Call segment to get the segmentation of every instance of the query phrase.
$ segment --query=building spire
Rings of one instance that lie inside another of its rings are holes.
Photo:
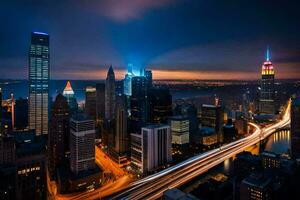
[[[266,57],[266,61],[270,61],[270,50],[268,46],[267,48]]]

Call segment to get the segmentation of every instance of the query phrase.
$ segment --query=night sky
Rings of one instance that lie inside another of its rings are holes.
[[[15,78],[22,79],[27,78],[27,58],[30,41],[30,35],[32,31],[43,31],[50,33],[50,55],[51,79],[104,79],[109,65],[112,64],[119,79],[123,76],[128,63],[132,63],[137,67],[145,67],[153,69],[154,79],[259,79],[260,69],[265,58],[265,51],[268,45],[271,50],[271,59],[274,65],[277,78],[300,78],[300,4],[296,1],[280,0],[80,0],[0,0],[0,78]]]

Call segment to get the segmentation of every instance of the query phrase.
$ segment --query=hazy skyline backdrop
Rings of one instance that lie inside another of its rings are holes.
[[[260,78],[260,69],[264,59],[267,46],[271,48],[271,59],[274,65],[277,78],[300,78],[300,24],[299,1],[258,0],[247,1],[233,0],[228,1],[216,0],[88,0],[5,0],[0,2],[0,70],[1,78],[14,78],[23,79],[27,77],[27,56],[30,43],[30,37],[31,31],[43,31],[50,34],[50,66],[52,79],[104,79],[109,65],[113,65],[118,79],[123,77],[128,63],[132,63],[137,67],[144,67],[152,69],[154,79],[232,79],[247,80]]]

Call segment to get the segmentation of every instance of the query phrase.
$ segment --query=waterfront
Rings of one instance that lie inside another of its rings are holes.
[[[288,154],[290,149],[290,130],[283,130],[276,132],[266,139],[265,143],[260,145],[261,144],[257,144],[246,150],[249,151],[253,154],[257,155],[260,153],[258,152],[266,151],[273,152],[277,154]],[[185,192],[189,193],[196,189],[199,185],[204,183],[206,181],[211,178],[218,179],[219,181],[222,179],[227,179],[233,166],[233,159],[235,158],[230,158],[226,160],[221,164],[213,168],[206,173],[200,176],[181,186],[180,189],[184,191]]]

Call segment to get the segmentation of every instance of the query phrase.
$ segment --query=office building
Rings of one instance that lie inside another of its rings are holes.
[[[240,200],[268,200],[272,199],[271,193],[272,191],[271,179],[264,176],[260,174],[257,174],[253,173],[242,181],[240,188]]]
[[[203,104],[201,108],[201,123],[202,127],[206,127],[213,128],[218,136],[218,142],[223,142],[223,137],[222,128],[224,124],[224,111],[223,107],[219,106]]]
[[[51,119],[50,120],[50,126],[48,144],[49,144],[48,153],[48,168],[51,179],[55,179],[56,175],[56,170],[59,166],[63,164],[66,159],[67,152],[69,152],[69,108],[67,100],[62,94],[58,94],[52,107]]]
[[[132,64],[129,64],[128,66],[128,70],[126,74],[125,75],[124,82],[123,80],[124,86],[124,94],[128,96],[131,96],[132,93],[131,80],[134,75],[132,71],[132,66],[133,68]]]
[[[116,96],[120,96],[124,94],[124,84],[123,80],[117,80],[119,81],[115,81],[115,92],[116,94],[115,93]]]
[[[262,114],[269,114],[274,115],[275,113],[275,91],[274,80],[275,76],[273,64],[270,60],[269,48],[267,52],[266,60],[262,66],[262,75],[260,91],[259,102],[259,113]]]
[[[262,160],[262,164],[265,170],[266,169],[279,169],[281,165],[280,156],[274,153],[270,152],[262,152],[260,155]]]
[[[71,170],[74,174],[78,174],[79,172],[95,168],[95,122],[89,118],[85,115],[81,114],[77,114],[72,117],[70,121],[70,166]]]
[[[46,173],[46,148],[45,150],[46,142],[46,138],[43,136],[35,136],[35,132],[29,132],[25,134],[23,133],[15,133],[16,149],[16,199],[46,199],[47,190]]]
[[[0,166],[3,165],[7,165],[14,164],[15,160],[15,144],[14,137],[10,135],[0,135]]]
[[[105,85],[105,119],[109,121],[115,119],[115,100],[116,96],[115,91],[115,75],[112,67],[111,65],[108,71],[106,80]]]
[[[291,154],[292,158],[296,159],[300,159],[300,97],[298,97],[294,99],[292,101],[290,116],[291,118]]]
[[[105,83],[99,83],[97,84],[96,85],[96,111],[97,121],[103,121],[105,116]]]
[[[200,133],[196,140],[195,139],[195,144],[196,142],[197,144],[200,139],[200,144],[205,145],[203,146],[207,146],[216,145],[218,142],[218,135],[213,128],[209,127],[202,127],[199,131]]]
[[[170,118],[169,117],[169,122],[172,138],[172,144],[180,144],[178,145],[188,144],[190,141],[189,134],[190,136],[189,129],[189,122],[188,118],[180,115],[178,115]]]
[[[49,68],[50,63],[49,50],[49,35],[45,33],[37,32],[33,32],[31,35],[31,44],[29,54],[29,117],[29,129],[35,130],[36,135],[48,134],[48,127],[49,97],[49,81],[50,77]]]
[[[172,116],[172,97],[169,91],[169,89],[161,88],[151,88],[153,89],[149,89],[148,100],[149,98],[149,105],[150,123],[160,124],[158,123],[167,123],[168,117]]]
[[[181,115],[187,117],[189,121],[189,130],[190,134],[189,139],[190,137],[190,142],[194,142],[193,143],[197,140],[199,122],[198,118],[198,114],[197,109],[194,105],[186,103],[182,104],[180,104],[175,107],[175,115]]]
[[[136,173],[145,174],[154,171],[167,164],[172,161],[171,146],[171,138],[170,127],[167,125],[149,125],[142,128],[141,134],[137,134],[133,133],[131,135],[131,161],[133,168],[138,172]]]
[[[237,133],[237,131],[232,121],[232,119],[228,119],[226,124],[223,127],[223,138],[225,143],[229,143],[233,141],[236,137]]]
[[[141,127],[145,126],[145,124],[149,122],[149,105],[148,94],[147,81],[146,77],[142,76],[136,76],[132,78],[132,93],[130,107],[131,105],[130,129],[131,133],[137,133],[141,131]]]
[[[28,99],[18,98],[20,99],[15,100],[14,112],[15,114],[15,122],[14,126],[16,130],[23,130],[27,128],[28,126]]]
[[[121,95],[116,97],[116,125],[115,123],[116,129],[115,128],[114,146],[112,153],[111,151],[112,156],[115,160],[117,163],[121,164],[127,161],[127,156],[129,153],[129,137],[127,127],[128,127],[127,116],[127,112],[126,97],[125,95]]]
[[[96,88],[92,86],[87,86],[85,92],[85,113],[92,119],[96,120]]]
[[[70,109],[69,109],[71,114],[77,112],[78,108],[78,104],[76,98],[75,99],[75,94],[72,88],[71,83],[70,81],[67,81],[67,83],[63,91],[63,96],[66,98],[68,105]]]
[[[150,70],[144,70],[144,75],[146,78],[146,82],[147,80],[146,84],[148,88],[149,89],[153,87],[152,78],[152,71]]]

